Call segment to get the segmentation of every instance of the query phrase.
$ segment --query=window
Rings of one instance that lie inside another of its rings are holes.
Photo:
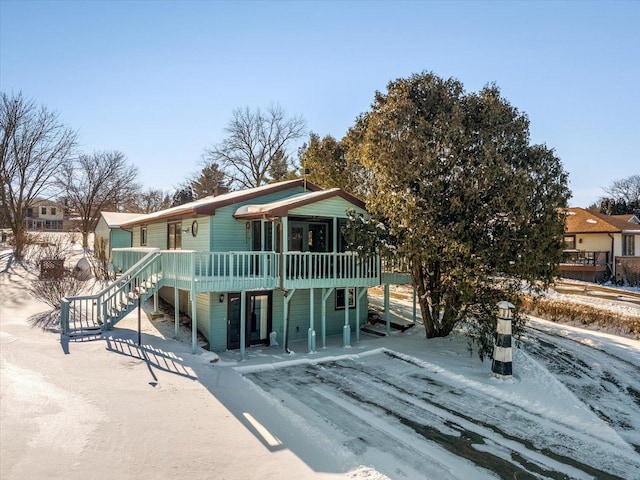
[[[176,249],[181,249],[181,223],[168,223],[168,232],[167,247],[169,250]]]
[[[355,307],[355,288],[352,287],[347,289],[343,288],[337,288],[335,291],[335,299],[336,303],[335,310],[345,309],[345,294],[348,295],[348,305],[350,309]]]
[[[576,239],[575,235],[565,235],[564,238],[565,249],[568,250],[574,250],[576,247]]]
[[[51,215],[54,215],[55,217],[56,213],[56,207],[51,207]]]
[[[635,256],[635,248],[634,242],[635,240],[634,235],[622,235],[622,256]]]
[[[46,207],[41,207],[41,213],[42,215],[46,215],[47,211]]]
[[[147,226],[141,226],[140,229],[140,245],[145,246],[147,245]]]

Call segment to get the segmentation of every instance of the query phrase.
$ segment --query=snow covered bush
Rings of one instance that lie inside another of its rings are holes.
[[[640,339],[640,315],[636,316],[624,313],[599,308],[587,305],[548,298],[535,296],[523,295],[522,300],[522,307],[525,312],[553,322],[568,323],[587,326],[596,326],[603,329],[610,329],[625,334],[631,334],[636,338]]]
[[[31,295],[43,302],[55,310],[59,310],[62,299],[68,296],[74,296],[79,295],[83,287],[83,282],[72,275],[63,275],[62,277],[43,280],[39,279],[31,281]]]

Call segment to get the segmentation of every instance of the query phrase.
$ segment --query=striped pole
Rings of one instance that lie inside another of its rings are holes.
[[[512,376],[512,343],[511,339],[512,333],[512,313],[515,308],[514,305],[506,301],[502,301],[497,304],[498,310],[497,329],[497,333],[493,356],[492,369],[493,376],[502,379],[510,379]]]

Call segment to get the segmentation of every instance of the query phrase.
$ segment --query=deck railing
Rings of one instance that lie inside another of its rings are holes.
[[[153,292],[161,279],[162,275],[160,262],[156,261],[160,255],[159,249],[146,249],[141,258],[123,273],[118,279],[96,294],[63,298],[61,306],[61,328],[63,335],[72,331],[85,331],[99,327],[104,330],[110,327],[137,302],[137,295],[147,298],[149,294]],[[135,257],[127,256],[129,260]]]
[[[562,263],[568,265],[591,266],[606,266],[609,262],[609,252],[605,251],[565,251],[563,253],[564,257]]]
[[[352,253],[287,252],[283,254],[284,271],[282,276],[286,288],[304,288],[319,287],[362,286],[376,285],[379,281],[380,267],[378,256],[362,257]]]
[[[285,288],[299,288],[365,286],[378,285],[381,281],[381,276],[387,272],[407,274],[408,264],[400,259],[386,259],[382,267],[379,256],[362,257],[353,252],[339,253],[309,252],[290,252],[282,254],[271,252],[200,252],[181,250],[162,250],[160,262],[163,275],[163,285],[202,292],[209,291],[225,291],[262,288],[267,289],[275,288],[281,285]],[[123,271],[139,257],[147,252],[134,249],[113,249],[114,266]],[[405,282],[404,277],[398,276],[398,282]]]

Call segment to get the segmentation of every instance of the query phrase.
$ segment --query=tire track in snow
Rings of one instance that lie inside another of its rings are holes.
[[[613,354],[575,340],[527,326],[520,340],[523,349],[541,363],[595,413],[610,426],[640,454],[640,367]]]
[[[247,376],[266,391],[277,388],[313,409],[324,421],[351,438],[345,445],[358,455],[372,446],[386,452],[417,471],[428,471],[442,455],[425,458],[424,449],[415,447],[416,439],[422,437],[423,442],[438,444],[439,448],[451,454],[466,458],[482,468],[495,472],[502,478],[585,478],[593,476],[600,478],[623,478],[574,460],[564,454],[572,452],[561,448],[575,443],[570,432],[556,431],[555,444],[551,446],[535,445],[533,441],[518,436],[517,428],[522,426],[527,433],[537,430],[536,416],[518,411],[515,405],[505,411],[513,420],[515,431],[506,432],[497,428],[494,424],[503,424],[505,410],[477,395],[472,395],[472,400],[464,398],[467,393],[438,381],[425,369],[416,366],[402,375],[394,375],[375,365],[357,363],[351,360],[339,360],[317,365],[293,366],[273,371],[251,373]],[[369,425],[364,418],[355,423],[354,414],[366,411],[368,419],[376,419],[375,425]],[[436,478],[462,478],[441,475],[449,469],[444,465],[437,468]],[[391,355],[389,361],[405,360]],[[410,432],[408,440],[398,440]],[[475,408],[474,412],[469,411],[470,403]]]

